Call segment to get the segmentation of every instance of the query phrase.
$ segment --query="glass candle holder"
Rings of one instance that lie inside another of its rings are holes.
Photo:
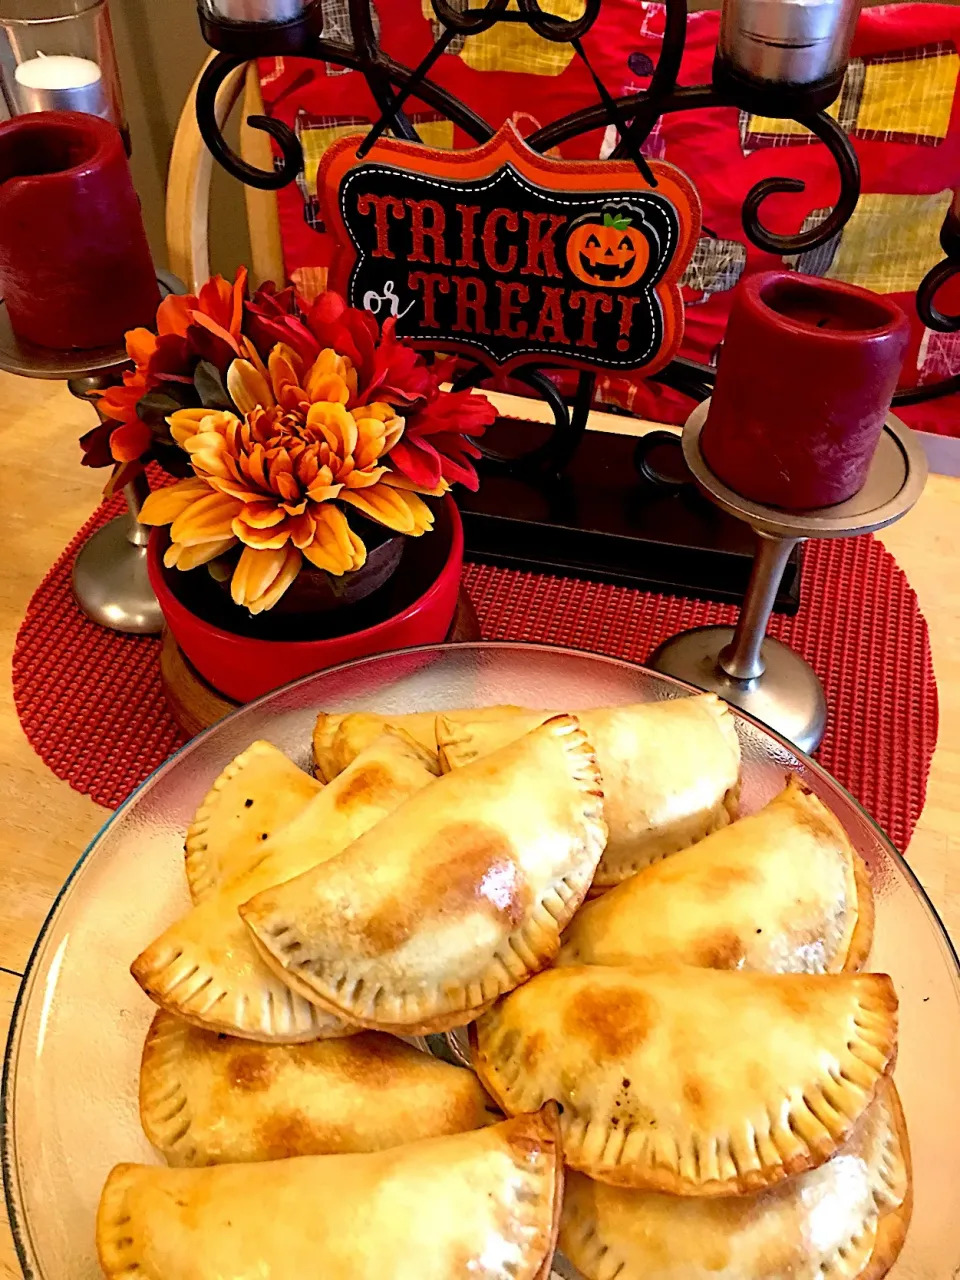
[[[75,111],[96,116],[115,124],[127,142],[128,137],[107,0],[0,0],[0,87],[10,117],[42,111]]]
[[[300,17],[306,6],[306,0],[204,0],[204,7],[215,20],[242,23],[262,23],[273,24],[292,21]]]

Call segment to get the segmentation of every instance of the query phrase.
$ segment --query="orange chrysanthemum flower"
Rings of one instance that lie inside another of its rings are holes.
[[[304,557],[316,567],[337,575],[362,567],[366,556],[364,544],[349,526],[342,503],[397,532],[417,536],[433,526],[433,514],[417,494],[398,484],[380,460],[402,436],[403,422],[388,403],[376,402],[348,411],[345,406],[356,393],[356,374],[349,360],[327,349],[307,368],[293,349],[278,343],[264,366],[254,353],[230,364],[227,390],[243,418],[229,412],[185,408],[168,419],[174,439],[189,453],[194,477],[150,495],[139,517],[146,524],[171,524],[171,544],[164,561],[185,570],[206,563],[240,543],[245,546],[230,581],[233,600],[256,614],[273,606],[297,576]]]

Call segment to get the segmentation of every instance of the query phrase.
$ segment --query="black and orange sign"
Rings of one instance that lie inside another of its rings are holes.
[[[660,161],[649,162],[657,184],[652,187],[631,161],[567,161],[544,157],[527,147],[514,127],[507,123],[486,145],[466,151],[441,151],[408,142],[382,138],[361,162],[355,160],[360,135],[340,139],[325,153],[318,179],[326,226],[338,245],[330,282],[353,305],[396,316],[398,334],[427,349],[465,352],[490,367],[506,370],[539,357],[544,363],[596,369],[656,371],[674,356],[682,338],[683,312],[678,283],[699,235],[700,211],[696,192],[684,173]]]

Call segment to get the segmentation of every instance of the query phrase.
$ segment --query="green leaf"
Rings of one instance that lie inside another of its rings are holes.
[[[619,232],[624,231],[632,225],[632,219],[621,213],[614,214],[616,215],[604,214],[604,226],[611,228]]]
[[[165,471],[180,478],[185,478],[194,474],[190,461],[190,456],[169,437],[165,440],[158,440],[154,446],[153,455]]]
[[[145,394],[137,403],[137,416],[152,429],[165,428],[166,418],[184,406],[184,400],[167,391],[156,389]]]
[[[196,368],[194,376],[194,384],[202,406],[206,408],[227,410],[233,408],[232,403],[224,386],[219,370],[210,361],[201,361]]]

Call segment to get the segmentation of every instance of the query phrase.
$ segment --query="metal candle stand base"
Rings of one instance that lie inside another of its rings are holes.
[[[163,617],[148,578],[146,551],[148,532],[135,519],[150,488],[142,475],[123,488],[129,513],[113,520],[92,535],[77,554],[72,575],[73,593],[82,611],[95,622],[113,630],[141,634],[158,634],[163,628]],[[120,381],[121,371],[130,364],[125,347],[64,351],[41,347],[18,339],[12,329],[6,307],[0,301],[0,369],[16,375],[51,380],[66,380],[71,394],[89,403],[96,412],[95,394]],[[157,272],[162,296],[183,291],[183,285],[168,272]]]
[[[678,634],[660,645],[649,658],[649,666],[719,695],[777,731],[804,751],[813,751],[823,739],[827,709],[823,689],[812,667],[785,645],[765,633],[786,560],[797,543],[808,538],[847,537],[874,531],[897,521],[916,503],[928,473],[925,455],[909,429],[893,415],[889,415],[865,485],[856,496],[836,506],[792,513],[745,499],[723,484],[709,468],[700,450],[700,435],[711,402],[705,401],[688,419],[683,432],[683,454],[700,490],[722,510],[748,524],[757,536],[758,549],[737,626],[705,626]]]
[[[149,531],[137,522],[137,515],[150,489],[142,475],[123,488],[129,513],[117,517],[92,534],[77,554],[72,571],[72,585],[75,598],[82,611],[95,622],[114,630],[138,634],[156,634],[163,630],[163,615],[150,583],[147,567],[147,546]]]
[[[96,623],[113,630],[137,634],[160,634],[164,624],[162,612],[149,580],[147,565],[148,530],[137,521],[138,514],[149,492],[147,480],[142,473],[121,489],[127,505],[127,513],[116,517],[91,535],[77,554],[72,571],[72,592],[83,613]],[[88,402],[96,413],[95,393],[105,389],[116,380],[116,372],[71,378],[67,385],[73,395]]]

